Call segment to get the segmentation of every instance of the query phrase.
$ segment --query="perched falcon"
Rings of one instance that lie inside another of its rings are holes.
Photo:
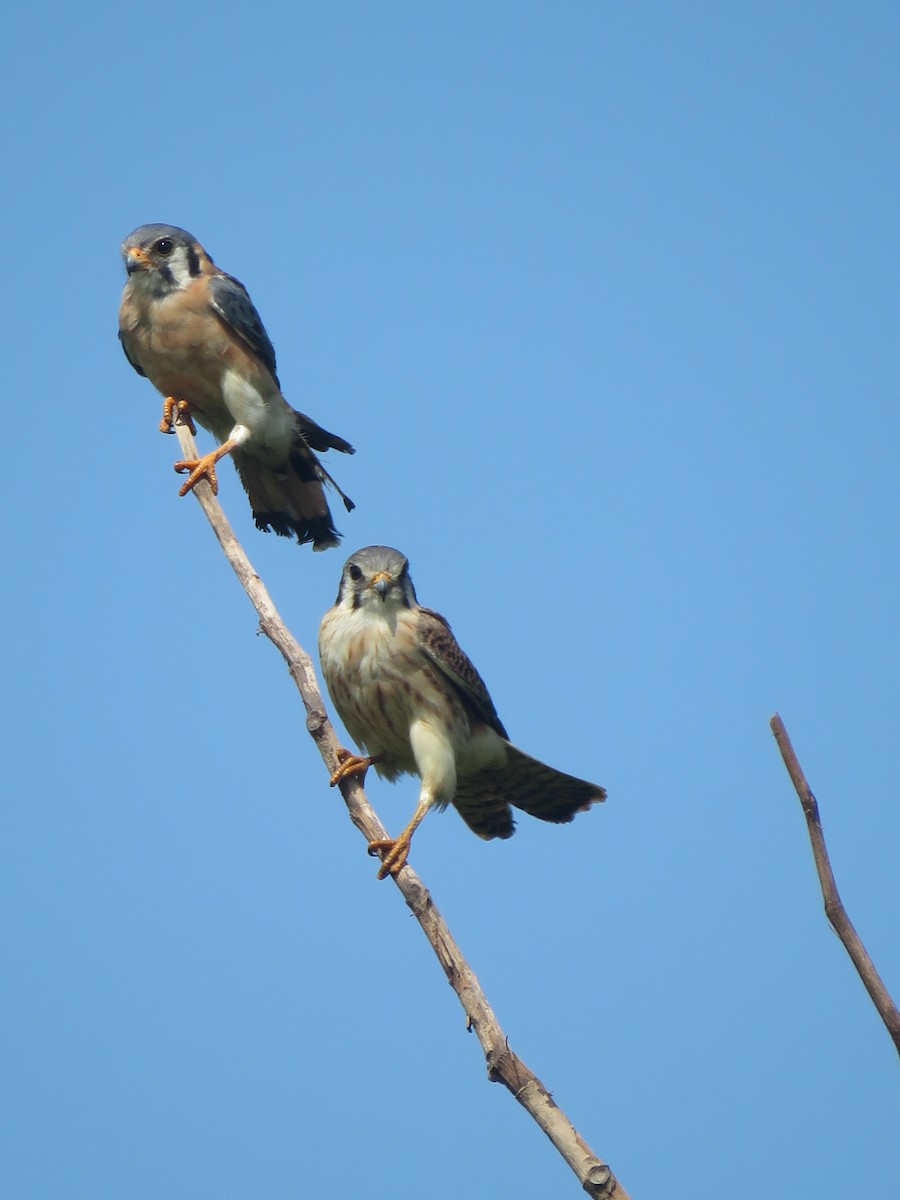
[[[457,642],[445,618],[418,604],[405,555],[387,546],[369,546],[354,553],[345,563],[336,604],[323,617],[319,634],[319,654],[329,693],[346,727],[367,756],[359,757],[342,750],[342,765],[331,779],[332,785],[351,773],[363,776],[370,765],[390,781],[405,773],[418,775],[421,781],[419,800],[411,821],[397,838],[371,843],[370,852],[384,852],[378,878],[397,873],[405,865],[413,832],[432,806],[442,809],[452,802],[471,829],[482,838],[509,838],[515,830],[510,805],[548,822],[565,823],[607,795],[603,788],[562,773],[526,755],[510,743],[484,682]]]
[[[128,276],[119,313],[119,335],[127,358],[138,373],[147,377],[165,398],[161,431],[174,432],[175,422],[196,420],[216,437],[218,448],[198,459],[177,462],[175,470],[190,473],[179,494],[186,495],[202,477],[217,491],[216,462],[230,452],[249,498],[257,527],[313,545],[319,551],[339,543],[322,485],[333,485],[349,512],[354,506],[333,481],[313,452],[335,449],[352,455],[354,447],[289,406],[281,394],[274,348],[243,284],[220,270],[196,239],[182,228],[161,224],[140,226],[124,240],[122,251]]]

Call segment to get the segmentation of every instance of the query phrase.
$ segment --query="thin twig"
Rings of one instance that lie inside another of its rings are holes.
[[[789,775],[802,805],[824,902],[826,915],[844,945],[889,1033],[900,1053],[900,1014],[848,916],[840,898],[829,860],[817,802],[810,788],[780,716],[776,713],[770,720],[770,726]]]
[[[604,1200],[630,1200],[607,1165],[594,1154],[537,1077],[512,1050],[480,986],[428,892],[416,873],[407,865],[394,881],[427,937],[466,1014],[468,1026],[476,1033],[485,1055],[489,1080],[503,1083],[544,1132],[579,1179],[587,1195]],[[260,628],[282,655],[301,696],[307,715],[306,723],[330,774],[337,770],[339,742],[326,714],[311,659],[287,629],[261,580],[253,568],[208,484],[203,480],[193,489],[227,558],[259,615]],[[340,789],[354,824],[369,842],[388,837],[357,779],[351,777],[341,782]],[[185,459],[198,458],[195,441],[184,424],[175,426]]]

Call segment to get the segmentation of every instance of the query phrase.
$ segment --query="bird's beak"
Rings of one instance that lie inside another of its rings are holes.
[[[127,274],[132,275],[135,271],[143,269],[148,269],[150,265],[149,261],[143,251],[138,247],[130,247],[126,254],[125,262]]]
[[[378,572],[372,577],[371,586],[378,594],[383,601],[385,600],[387,593],[390,589],[393,583],[392,577],[386,572]]]

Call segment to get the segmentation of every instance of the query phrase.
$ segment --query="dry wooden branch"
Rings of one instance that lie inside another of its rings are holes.
[[[802,805],[824,902],[826,915],[846,949],[899,1052],[900,1048],[900,1014],[849,918],[840,898],[829,860],[817,802],[810,788],[780,716],[776,713],[770,720],[770,725],[787,770]]]
[[[604,1200],[630,1200],[608,1166],[593,1153],[538,1078],[510,1048],[480,986],[423,883],[408,865],[394,880],[404,899],[420,924],[465,1012],[469,1028],[475,1031],[484,1052],[489,1080],[503,1083],[544,1132],[579,1179],[587,1195]],[[205,480],[193,489],[227,558],[259,615],[260,628],[283,656],[306,709],[306,723],[330,774],[337,770],[339,742],[328,719],[310,657],[288,631],[265,588],[238,541],[222,509]],[[349,777],[339,785],[352,820],[368,842],[388,837],[357,779]],[[175,426],[185,460],[199,457],[193,437],[185,425]]]

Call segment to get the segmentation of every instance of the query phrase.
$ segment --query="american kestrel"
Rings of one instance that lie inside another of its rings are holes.
[[[175,225],[151,224],[136,228],[123,242],[122,251],[128,276],[119,310],[119,335],[127,358],[138,373],[147,377],[165,398],[161,431],[174,432],[174,423],[193,417],[216,437],[218,448],[198,459],[176,462],[175,470],[190,473],[179,494],[183,496],[203,477],[217,491],[215,466],[219,459],[230,452],[250,501],[257,528],[311,543],[316,551],[339,543],[322,485],[332,483],[349,511],[355,506],[334,483],[313,451],[337,450],[353,454],[353,446],[293,409],[283,398],[278,381],[274,348],[243,284],[221,271],[193,236]]]
[[[413,833],[431,807],[444,808],[451,802],[471,829],[482,838],[509,838],[515,830],[510,805],[548,822],[564,823],[607,796],[604,788],[562,773],[534,759],[511,744],[484,683],[441,615],[418,604],[405,555],[387,546],[369,546],[351,555],[344,566],[337,601],[322,619],[319,635],[320,660],[330,696],[349,733],[365,753],[363,758],[342,750],[342,764],[332,777],[332,784],[351,774],[363,775],[372,764],[380,776],[392,780],[406,773],[420,776],[419,800],[411,821],[397,838],[370,843],[370,852],[383,852],[379,879],[398,872],[405,865]]]

